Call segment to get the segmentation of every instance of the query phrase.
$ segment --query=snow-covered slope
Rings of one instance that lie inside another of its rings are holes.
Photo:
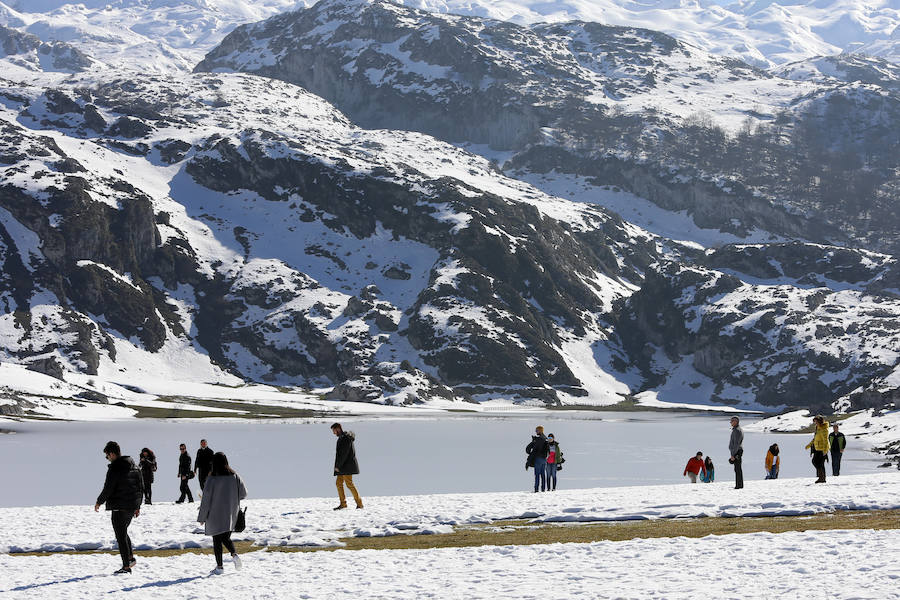
[[[590,394],[597,403],[615,401],[628,388],[611,378],[575,378],[591,343],[608,338],[602,319],[618,300],[630,294],[657,250],[652,237],[594,206],[564,202],[495,172],[488,161],[420,134],[359,130],[328,104],[294,86],[243,75],[146,76],[108,81],[87,74],[47,88],[7,83],[3,90],[4,168],[4,356],[57,375],[72,369],[109,379],[165,373],[170,378],[228,382],[231,375],[290,384],[337,386],[336,398],[383,399],[387,384],[396,402],[497,392],[553,400],[558,393]]]
[[[248,382],[329,389],[329,399],[442,405],[497,398],[529,403],[607,404],[638,393],[638,400],[733,404],[744,408],[823,405],[874,389],[887,390],[897,364],[900,276],[894,256],[807,243],[812,240],[892,247],[897,154],[890,151],[900,112],[892,64],[865,58],[817,59],[783,68],[784,78],[698,49],[657,31],[580,22],[521,25],[420,11],[383,1],[333,0],[236,29],[188,76],[187,59],[241,21],[286,8],[286,4],[199,1],[28,6],[52,11],[49,18],[0,6],[3,19],[34,32],[51,21],[76,23],[69,38],[76,46],[127,14],[118,34],[94,45],[104,65],[60,42],[51,53],[31,34],[7,28],[0,96],[0,304],[0,358],[69,382],[53,393],[70,403],[125,399],[124,381],[164,380],[231,385]],[[810,145],[809,131],[829,131],[806,155],[829,172],[804,171],[781,130]],[[3,395],[3,412],[49,412],[32,394],[13,389]],[[180,39],[179,51],[158,53],[180,27],[219,14]],[[638,220],[643,230],[600,205],[605,202]],[[136,73],[148,60],[169,74]],[[874,208],[855,192],[870,183]],[[70,68],[41,56],[83,60]],[[484,153],[475,155],[426,134]],[[861,215],[882,227],[869,233]],[[121,30],[146,28],[144,39]],[[847,158],[865,153],[865,168]]]
[[[900,11],[896,0],[880,0],[862,4],[848,0],[823,0],[783,4],[747,0],[724,5],[706,0],[637,2],[615,2],[611,0],[561,0],[553,3],[534,0],[404,0],[405,5],[435,12],[487,17],[523,24],[579,20],[659,30],[714,54],[738,58],[758,66],[767,67],[817,56],[861,51],[896,62],[900,56],[896,32]],[[0,24],[23,28],[47,41],[52,39],[77,43],[81,49],[111,64],[130,64],[143,70],[188,69],[238,24],[256,21],[287,10],[311,6],[314,0],[158,0],[153,2],[130,0],[69,2],[65,0],[6,0],[0,4]]]
[[[599,187],[615,185],[671,211],[686,211],[699,227],[747,238],[761,230],[773,236],[852,245],[891,252],[900,246],[894,203],[898,197],[900,99],[888,68],[878,80],[877,64],[860,61],[872,75],[869,84],[832,78],[811,82],[780,78],[740,62],[711,55],[656,31],[581,22],[521,26],[501,21],[429,13],[382,0],[324,0],[313,7],[237,28],[197,66],[197,71],[246,71],[298,84],[329,100],[365,127],[415,129],[449,141],[505,151],[503,167],[508,174],[542,185],[533,173],[579,176]]]
[[[900,20],[900,5],[894,0],[861,3],[850,0],[815,0],[804,2],[776,2],[751,0],[723,3],[700,0],[654,0],[649,2],[601,0],[563,0],[555,2],[536,0],[409,0],[404,4],[429,10],[490,17],[522,23],[555,22],[574,20],[595,21],[611,25],[632,26],[658,30],[716,54],[731,56],[765,67],[823,54],[864,51],[896,61],[899,56],[896,29]]]
[[[780,406],[792,388],[768,362],[749,358],[740,378],[718,376],[729,357],[749,352],[744,337],[719,335],[722,323],[749,323],[771,308],[776,335],[763,335],[753,351],[765,356],[778,349],[780,362],[807,365],[824,403],[894,368],[898,314],[895,261],[888,256],[810,245],[704,253],[653,236],[593,204],[562,200],[500,173],[488,160],[418,133],[360,129],[326,102],[293,85],[245,74],[109,77],[105,71],[66,77],[44,74],[42,85],[6,82],[2,88],[3,234],[0,239],[3,358],[58,377],[81,382],[90,374],[102,383],[153,378],[233,384],[242,380],[333,388],[330,398],[398,403],[505,397],[519,401],[605,404],[666,383],[683,387],[663,399],[683,401],[710,377],[717,380],[698,401]],[[660,309],[679,317],[684,338],[663,339],[622,319],[653,323]],[[669,363],[643,361],[656,348],[669,353]],[[691,360],[696,377],[677,384]],[[766,272],[777,258],[783,264],[773,275]],[[704,361],[691,345],[707,345]],[[829,357],[834,348],[844,348],[848,356]]]
[[[50,0],[8,0],[0,3],[0,23],[26,31],[45,41],[55,40],[69,42],[88,54],[110,65],[142,72],[164,72],[188,70],[229,31],[239,24],[256,21],[284,11],[304,6],[304,2],[296,0],[85,0],[78,2]]]

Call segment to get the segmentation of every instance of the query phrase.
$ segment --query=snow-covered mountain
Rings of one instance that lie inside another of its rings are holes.
[[[759,407],[853,405],[868,390],[888,387],[899,361],[900,273],[895,256],[898,100],[890,63],[863,58],[832,70],[813,60],[817,75],[797,81],[700,50],[657,31],[573,21],[529,26],[419,11],[385,1],[333,0],[235,29],[188,75],[174,58],[160,74],[138,72],[147,54],[130,57],[118,40],[109,43],[129,61],[120,67],[100,44],[102,63],[62,69],[38,59],[41,44],[16,28],[7,37],[30,42],[7,47],[0,95],[0,358],[83,385],[82,399],[110,400],[109,384],[161,379],[234,384],[247,381],[330,390],[329,398],[398,403],[442,403],[503,398],[529,403],[608,404],[627,398]],[[140,23],[155,11],[220,10],[240,3],[111,3],[111,14],[127,9]],[[866,182],[873,183],[870,205],[843,202]],[[851,66],[873,77],[869,83],[848,83]],[[28,410],[28,404],[13,394],[4,411]],[[86,47],[79,29],[61,49]],[[31,32],[36,22],[6,10]],[[88,2],[77,14],[108,10]],[[848,159],[865,153],[865,169]],[[219,34],[237,22],[221,20]]]
[[[77,2],[54,0],[8,0],[0,3],[0,23],[36,35],[41,39],[68,42],[88,54],[117,68],[128,68],[143,72],[166,72],[191,69],[194,64],[229,31],[239,24],[257,21],[281,12],[304,6],[304,2],[288,0],[84,0]]]
[[[861,3],[853,0],[826,0],[773,2],[769,0],[739,0],[731,3],[694,0],[615,1],[611,0],[563,0],[555,2],[536,0],[410,0],[407,5],[435,11],[489,17],[526,24],[581,20],[659,30],[712,53],[737,58],[760,67],[767,67],[818,55],[828,55],[849,52],[864,52],[896,61],[900,57],[897,30],[900,19],[900,3],[894,0]]]
[[[744,0],[725,5],[705,0],[656,0],[648,2],[593,0],[404,0],[401,4],[433,12],[485,17],[522,24],[551,23],[579,20],[662,31],[712,54],[737,58],[763,68],[815,57],[858,51],[897,62],[900,58],[897,29],[900,22],[900,4],[895,0],[883,0],[861,3],[850,0],[817,0],[797,3]],[[20,28],[47,40],[68,41],[101,60],[121,66],[128,64],[145,71],[165,71],[172,68],[189,69],[236,25],[257,21],[284,11],[311,6],[314,0],[84,0],[76,3],[63,0],[5,0],[0,3],[0,24]]]
[[[619,186],[670,211],[687,211],[699,227],[717,229],[744,238],[763,231],[774,237],[851,244],[894,253],[900,246],[896,213],[900,140],[900,96],[895,90],[896,79],[886,63],[861,58],[852,64],[874,83],[848,83],[835,77],[812,82],[779,78],[741,62],[708,54],[659,32],[581,22],[522,26],[494,20],[428,13],[385,1],[327,1],[235,30],[197,66],[196,71],[239,71],[255,73],[294,83],[328,99],[364,127],[415,129],[455,143],[485,145],[507,152],[503,168],[518,177],[554,172],[590,179],[596,186]]]

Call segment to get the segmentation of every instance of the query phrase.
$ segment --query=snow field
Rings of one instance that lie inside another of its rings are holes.
[[[900,537],[898,531],[833,531],[764,533],[688,538],[637,539],[621,542],[384,551],[369,550],[304,553],[254,552],[242,555],[244,569],[238,574],[226,558],[224,575],[207,575],[214,564],[213,557],[191,554],[165,558],[139,558],[131,576],[109,576],[118,565],[118,556],[105,555],[18,557],[0,554],[0,595],[20,599],[52,597],[58,599],[112,597],[168,599],[241,598],[437,598],[442,599],[529,598],[718,599],[827,598],[887,600],[900,597],[896,589],[900,568],[894,558]]]
[[[893,471],[870,475],[830,477],[826,485],[812,485],[813,477],[770,481],[747,481],[744,490],[734,490],[727,464],[719,468],[718,478],[727,480],[709,484],[688,484],[566,490],[536,494],[525,492],[363,497],[365,510],[331,511],[337,498],[248,499],[247,529],[233,539],[249,541],[259,546],[330,547],[342,545],[338,538],[449,533],[454,525],[488,523],[499,520],[518,519],[555,523],[665,519],[669,518],[808,515],[843,510],[900,509],[900,473]],[[108,514],[93,512],[92,505],[76,506],[53,506],[0,509],[0,553],[15,553],[32,551],[111,550],[116,548]],[[211,547],[211,540],[196,521],[198,503],[177,505],[162,503],[144,507],[141,514],[131,525],[130,534],[136,550]]]

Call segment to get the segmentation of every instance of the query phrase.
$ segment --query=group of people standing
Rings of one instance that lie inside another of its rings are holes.
[[[830,425],[834,430],[829,434],[829,423],[821,414],[813,418],[814,432],[814,439],[805,447],[811,451],[812,462],[816,470],[817,478],[815,483],[826,483],[826,475],[825,464],[830,453],[832,468],[832,476],[839,476],[840,472],[842,455],[846,447],[846,437],[840,432],[837,424]]]
[[[188,482],[197,475],[201,491],[201,500],[196,521],[203,524],[205,533],[212,537],[216,565],[211,574],[224,573],[223,549],[229,550],[235,570],[241,570],[242,564],[230,536],[239,522],[241,500],[247,498],[247,489],[242,479],[230,466],[224,452],[214,452],[203,439],[191,470],[191,458],[184,443],[180,444],[178,475],[181,495],[175,504],[194,501]],[[98,512],[102,504],[111,514],[111,521],[123,566],[113,574],[130,574],[136,562],[128,530],[133,518],[140,516],[141,504],[152,504],[152,485],[157,467],[155,453],[146,447],[141,450],[139,465],[129,456],[123,455],[119,443],[109,440],[102,452],[109,463],[102,491],[97,498],[93,509]],[[330,429],[337,438],[334,471],[340,503],[334,510],[347,508],[344,485],[351,491],[358,509],[363,509],[363,503],[351,477],[360,472],[355,452],[353,432],[344,432],[340,423],[334,423]]]
[[[839,430],[839,426],[834,423],[832,433],[828,433],[829,423],[823,416],[817,415],[813,420],[815,434],[813,440],[805,447],[811,451],[812,460],[817,476],[815,483],[826,483],[825,466],[830,451],[833,476],[839,476],[842,455],[846,446],[846,438]],[[743,488],[742,458],[743,454],[743,434],[738,417],[732,417],[730,422],[732,429],[729,441],[729,463],[733,465],[735,473],[735,489]],[[708,455],[704,461],[702,452],[698,452],[688,461],[682,476],[688,476],[693,484],[699,479],[704,482],[714,481],[714,469],[712,461]],[[777,443],[770,446],[765,457],[765,479],[777,479],[780,471],[780,449]]]
[[[193,495],[189,485],[190,480],[197,477],[202,495],[206,482],[212,471],[215,452],[209,447],[206,439],[202,439],[192,467],[191,458],[184,443],[179,445],[179,464],[177,477],[180,481],[180,496],[176,503],[183,503],[186,499],[190,503],[194,502]]]
[[[534,467],[534,492],[555,490],[557,485],[557,472],[562,469],[562,464],[565,460],[553,433],[545,436],[543,426],[537,426],[531,441],[526,447],[526,472],[529,467]]]

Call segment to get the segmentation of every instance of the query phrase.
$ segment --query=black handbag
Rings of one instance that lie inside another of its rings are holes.
[[[243,532],[246,527],[245,513],[246,515],[246,507],[242,509],[239,508],[239,512],[235,523],[233,531],[236,532]],[[238,480],[235,474],[235,483],[239,490]]]

